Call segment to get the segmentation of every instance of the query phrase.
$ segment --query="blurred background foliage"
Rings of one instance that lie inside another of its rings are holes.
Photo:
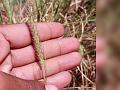
[[[106,42],[108,46],[107,49],[107,53],[109,57],[107,61],[107,64],[101,68],[103,69],[101,70],[100,71],[100,77],[101,77],[99,81],[100,83],[98,85],[99,90],[119,90],[120,88],[120,74],[119,70],[120,66],[120,39],[119,41],[120,35],[120,17],[119,19],[120,15],[120,0],[97,0],[97,8],[98,12],[97,17],[98,21],[97,22],[98,29],[97,36],[104,37],[104,39],[108,42]]]

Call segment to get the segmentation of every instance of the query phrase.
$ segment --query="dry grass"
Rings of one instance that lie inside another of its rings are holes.
[[[69,36],[77,37],[81,44],[79,52],[80,52],[82,56],[82,60],[80,65],[71,72],[73,77],[73,79],[70,85],[64,89],[71,90],[95,90],[95,83],[96,73],[95,75],[96,67],[95,63],[96,55],[96,42],[96,22],[95,24],[96,18],[96,10],[95,6],[96,4],[96,0],[40,0],[42,2],[42,3],[37,4],[34,2],[35,0],[28,0],[25,3],[25,0],[13,0],[14,2],[14,9],[12,21],[15,23],[20,23],[27,22],[30,20],[30,16],[32,16],[33,17],[35,22],[42,22],[47,21],[45,22],[53,21],[63,23],[65,26],[66,31],[64,36],[66,37]],[[7,23],[8,23],[9,18],[7,18],[7,14],[6,14],[4,9],[2,6],[2,4],[0,4],[1,8],[0,9],[1,10],[0,17],[0,23],[4,24]],[[40,1],[38,0],[36,0],[37,1]],[[36,7],[37,5],[37,9]]]

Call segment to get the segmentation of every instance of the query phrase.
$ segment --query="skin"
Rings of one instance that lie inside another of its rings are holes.
[[[96,60],[97,68],[100,68],[106,63],[107,57],[105,50],[105,48],[106,44],[103,38],[99,36],[98,38],[97,36],[96,43],[96,53],[97,51],[96,56]]]
[[[35,54],[33,48],[31,44],[32,39],[31,41],[30,33],[26,25],[24,24],[18,24],[14,25],[1,25],[0,28],[0,90],[42,90],[41,86],[43,85],[41,81],[43,77],[42,76],[41,72],[42,72],[39,67],[38,63],[35,58]],[[43,52],[46,66],[47,78],[48,76],[46,83],[46,90],[56,90],[61,89],[68,85],[72,79],[70,73],[67,71],[75,67],[80,64],[81,57],[79,53],[77,51],[79,47],[79,43],[77,39],[72,37],[64,38],[62,37],[64,33],[64,28],[62,24],[56,23],[50,22],[52,23],[38,23],[37,26],[39,37],[42,42],[41,43],[41,48]],[[39,89],[34,89],[37,87]],[[8,82],[10,81],[11,83]]]
[[[96,80],[96,82],[99,83],[100,79],[101,76],[99,75],[101,70],[102,70],[103,66],[107,64],[105,63],[108,63],[108,58],[105,51],[106,47],[106,43],[104,39],[105,38],[100,37],[102,36],[97,36],[96,41],[96,53],[97,51],[96,56],[96,66],[97,70],[96,77],[97,75]]]

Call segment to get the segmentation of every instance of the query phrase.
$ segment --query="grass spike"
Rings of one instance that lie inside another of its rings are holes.
[[[39,60],[40,66],[42,70],[42,74],[44,81],[45,83],[46,81],[46,68],[43,56],[42,51],[40,47],[40,40],[38,35],[37,28],[35,23],[29,24],[31,23],[27,23],[27,27],[28,26],[32,36],[34,48],[35,50],[37,59]]]

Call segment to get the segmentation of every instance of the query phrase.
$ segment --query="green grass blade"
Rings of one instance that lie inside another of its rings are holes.
[[[13,0],[2,0],[4,8],[5,8],[7,14],[9,19],[9,23],[13,23]]]
[[[2,16],[0,12],[0,24],[2,24],[3,22]],[[1,12],[1,11],[0,11]]]
[[[36,0],[36,8],[38,15],[37,13],[37,17],[38,21],[37,19],[38,23],[40,21],[42,21],[42,17],[44,12],[44,7],[45,3],[44,5],[44,0]]]

